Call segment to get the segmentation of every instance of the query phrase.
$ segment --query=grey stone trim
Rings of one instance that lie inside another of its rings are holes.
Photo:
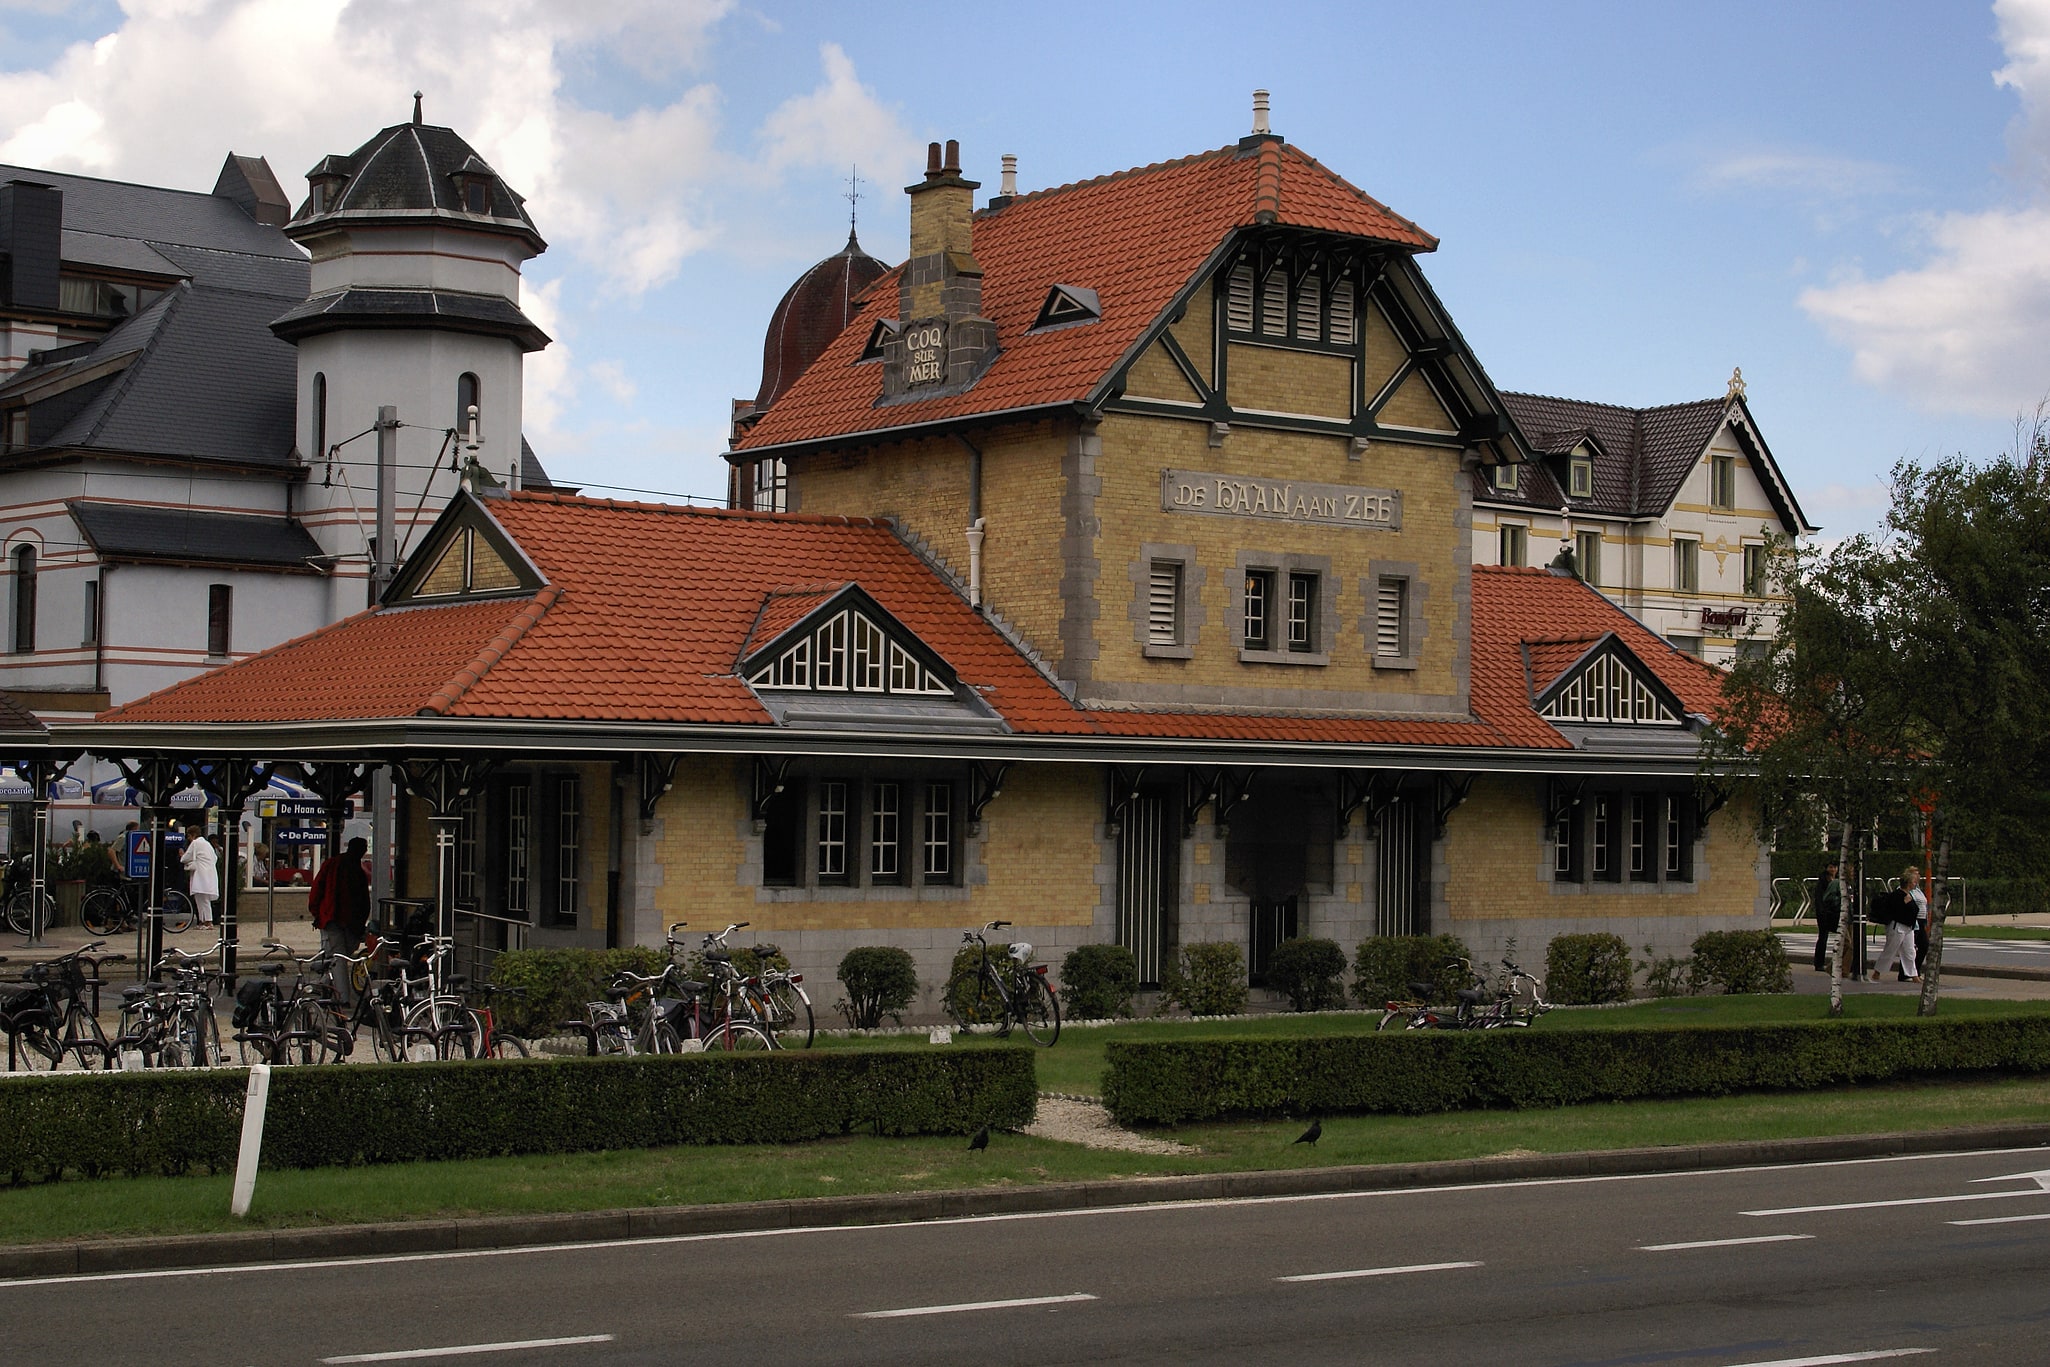
[[[1453,519],[1458,540],[1454,558],[1453,600],[1455,612],[1454,647],[1455,651],[1454,670],[1458,708],[1463,714],[1470,708],[1473,552],[1472,547],[1472,481],[1464,476],[1467,471],[1466,457],[1461,462],[1461,477],[1456,481],[1459,503]]]
[[[1070,439],[1063,459],[1061,571],[1060,677],[1075,686],[1090,682],[1099,653],[1096,636],[1100,605],[1098,599],[1099,565],[1096,546],[1101,529],[1095,505],[1102,488],[1097,466],[1103,446],[1096,422],[1082,422]]]
[[[1128,611],[1135,638],[1148,658],[1190,658],[1208,617],[1200,594],[1208,573],[1198,561],[1197,549],[1191,544],[1142,543],[1128,571],[1134,589]],[[1182,565],[1181,601],[1178,607],[1179,639],[1174,646],[1152,645],[1148,641],[1151,567],[1155,561],[1172,561]]]
[[[1431,590],[1416,562],[1374,559],[1369,561],[1368,574],[1360,586],[1365,608],[1359,620],[1359,629],[1366,650],[1376,668],[1415,669],[1419,667],[1423,644],[1429,634],[1424,608]],[[1402,657],[1384,657],[1375,653],[1378,636],[1378,597],[1380,582],[1383,577],[1401,578],[1408,583],[1407,617],[1405,635],[1409,648]]]

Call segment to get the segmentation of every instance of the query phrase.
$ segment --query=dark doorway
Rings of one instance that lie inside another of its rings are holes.
[[[1381,812],[1376,832],[1376,933],[1383,936],[1429,934],[1431,815],[1424,800],[1406,793]]]
[[[1141,986],[1159,986],[1165,954],[1176,941],[1177,869],[1178,843],[1170,823],[1176,814],[1166,794],[1148,791],[1130,799],[1121,809],[1117,842],[1117,942],[1134,954]]]
[[[1333,797],[1328,780],[1321,775],[1269,770],[1236,780],[1226,780],[1229,797],[1234,800],[1227,822],[1226,882],[1249,899],[1247,953],[1250,981],[1262,984],[1273,947],[1300,933],[1299,911],[1305,894],[1331,890],[1335,830]]]
[[[1249,980],[1256,985],[1264,985],[1272,951],[1280,942],[1298,936],[1299,899],[1296,895],[1281,898],[1254,900],[1250,908]]]

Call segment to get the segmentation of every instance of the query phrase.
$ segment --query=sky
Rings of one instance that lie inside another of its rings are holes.
[[[1442,240],[1422,266],[1498,387],[1640,406],[1716,397],[1741,365],[1754,415],[1810,517],[1830,539],[1877,523],[1893,463],[2008,450],[2017,418],[2050,393],[2050,0],[1655,4],[1590,0],[1226,4],[1180,0],[905,5],[658,0],[0,0],[0,162],[205,191],[228,151],[266,156],[296,201],[310,165],[410,116],[412,91],[424,90],[427,121],[452,125],[521,193],[551,248],[527,267],[525,306],[556,342],[528,363],[527,435],[555,477],[592,490],[719,498],[730,400],[756,393],[766,321],[790,281],[845,242],[852,169],[862,245],[893,264],[906,254],[906,196],[929,140],[959,138],[967,171],[994,193],[1001,154],[1016,153],[1025,191],[1221,146],[1250,130],[1250,91],[1272,90],[1274,130]]]

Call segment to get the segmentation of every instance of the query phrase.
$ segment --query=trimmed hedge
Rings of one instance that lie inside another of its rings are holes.
[[[637,946],[610,950],[550,948],[505,951],[495,956],[491,977],[496,985],[523,989],[526,996],[498,998],[493,1005],[502,1029],[529,1038],[559,1034],[562,1021],[583,1017],[586,1003],[604,999],[604,987],[615,972],[626,970],[645,975],[659,972],[667,958],[661,950]]]
[[[1125,946],[1110,944],[1091,944],[1076,947],[1065,956],[1060,971],[1062,1010],[1070,1020],[1090,1020],[1129,1017],[1133,1015],[1133,999],[1140,985],[1135,955]]]
[[[1181,946],[1178,953],[1164,965],[1160,999],[1156,1015],[1177,1003],[1193,1015],[1235,1015],[1244,1011],[1249,996],[1248,969],[1243,950],[1234,942],[1195,942]]]
[[[1689,983],[1693,990],[1718,989],[1729,994],[1790,993],[1793,989],[1790,960],[1775,931],[1763,930],[1706,932],[1693,941]]]
[[[1344,950],[1333,940],[1317,938],[1290,938],[1279,943],[1270,952],[1265,980],[1266,986],[1286,994],[1295,1012],[1316,1011],[1340,1007],[1344,1002],[1343,976],[1346,965]]]
[[[1632,997],[1633,963],[1628,944],[1620,937],[1609,933],[1565,934],[1554,937],[1548,946],[1545,984],[1550,1000],[1557,1004],[1580,1005],[1624,1001]]]
[[[1108,1044],[1103,1089],[1105,1104],[1119,1124],[1167,1124],[1249,1116],[1360,1113],[1424,1114],[1471,1108],[1552,1106],[1617,1100],[1726,1094],[1744,1090],[1801,1089],[1972,1071],[2038,1072],[2050,1069],[2050,1016],[1961,1020],[1835,1021],[1747,1027],[1652,1027],[1580,1031],[1436,1031],[1315,1038],[1227,1039]]]
[[[1036,1108],[1034,1056],[1030,1049],[994,1048],[941,1052],[850,1051],[280,1068],[272,1072],[262,1156],[265,1168],[307,1168],[699,1144],[792,1143],[867,1129],[886,1135],[967,1134],[984,1124],[1013,1129],[1030,1123]],[[33,1177],[176,1174],[200,1168],[228,1171],[236,1160],[248,1073],[239,1069],[152,1074],[46,1075],[11,1079],[0,1085],[0,1165],[17,1182]]]
[[[859,946],[848,951],[838,966],[837,977],[846,989],[846,997],[836,1005],[853,1028],[877,1029],[886,1015],[901,1024],[901,1011],[916,997],[919,987],[913,957],[903,948],[888,946]]]

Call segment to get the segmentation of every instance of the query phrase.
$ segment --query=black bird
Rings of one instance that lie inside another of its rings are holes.
[[[1314,1146],[1322,1135],[1321,1118],[1313,1119],[1310,1127],[1292,1142],[1298,1144],[1308,1143]]]
[[[988,1124],[984,1124],[972,1136],[968,1146],[971,1152],[985,1150],[988,1146],[990,1138],[990,1128]]]

